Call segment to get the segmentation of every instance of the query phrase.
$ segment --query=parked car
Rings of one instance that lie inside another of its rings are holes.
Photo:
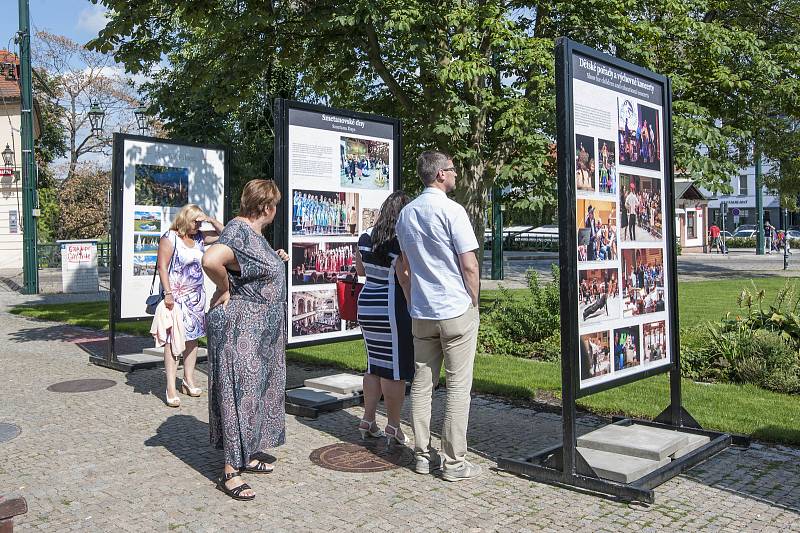
[[[734,238],[749,238],[754,237],[756,233],[756,229],[739,229],[731,236]]]
[[[796,229],[790,229],[787,231],[787,235],[790,240],[800,239],[800,230]]]
[[[755,232],[757,229],[757,225],[753,224],[744,224],[739,226],[734,230],[734,234],[735,234],[742,230],[751,230]]]
[[[732,233],[726,230],[724,230],[720,232],[720,236],[726,239],[730,238],[734,235]]]

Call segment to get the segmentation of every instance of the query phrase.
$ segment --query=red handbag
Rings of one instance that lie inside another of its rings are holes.
[[[341,319],[347,321],[357,321],[358,307],[358,299],[360,292],[363,287],[363,283],[360,283],[355,280],[351,281],[345,280],[337,280],[337,296],[340,314]]]

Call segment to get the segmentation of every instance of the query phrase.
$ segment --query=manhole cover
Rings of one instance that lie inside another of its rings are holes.
[[[46,389],[52,392],[65,393],[89,392],[102,390],[116,385],[116,381],[105,379],[81,379],[57,383],[50,386]]]
[[[0,443],[6,442],[12,440],[20,434],[21,430],[18,425],[7,423],[0,423]]]
[[[310,456],[310,460],[315,464],[328,469],[344,472],[362,473],[379,472],[398,468],[410,464],[413,460],[413,453],[409,448],[402,446],[396,446],[387,448],[384,440],[379,440],[374,443],[360,445],[347,443],[339,443],[323,447],[313,451]]]

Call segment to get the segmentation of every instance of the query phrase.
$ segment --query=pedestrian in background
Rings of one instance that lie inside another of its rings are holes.
[[[206,297],[204,287],[204,278],[201,262],[206,246],[216,241],[223,228],[222,223],[204,213],[200,207],[194,204],[187,204],[179,212],[168,231],[164,233],[159,242],[157,260],[157,269],[164,297],[163,304],[171,313],[176,307],[183,324],[185,347],[182,353],[174,353],[171,340],[175,330],[163,337],[158,335],[156,343],[164,346],[164,362],[166,377],[166,404],[170,407],[180,407],[180,402],[176,389],[176,379],[178,360],[183,356],[184,374],[180,389],[184,394],[195,397],[200,396],[202,390],[194,385],[193,377],[197,355],[198,339],[206,335],[205,318]],[[162,315],[157,314],[150,332],[164,330],[157,322]],[[208,222],[214,230],[204,231],[200,229],[203,222]]]
[[[720,228],[713,222],[709,229],[710,245],[710,250],[716,249],[717,253],[722,253],[721,250],[720,236],[721,234]]]
[[[441,365],[445,366],[447,388],[444,421],[442,433],[443,478],[449,482],[474,478],[480,474],[481,467],[466,461],[469,408],[479,321],[478,301],[479,293],[479,267],[476,253],[478,244],[465,209],[446,195],[455,189],[457,173],[451,157],[441,152],[427,151],[420,155],[417,162],[417,172],[426,189],[402,210],[397,223],[397,234],[401,250],[409,265],[411,294],[409,310],[412,318],[416,370],[411,392],[412,420],[415,439],[416,472],[424,474],[441,467],[441,457],[432,446],[430,427],[433,391],[439,380]]]
[[[252,500],[256,495],[241,478],[240,473],[270,473],[274,467],[264,459],[263,450],[285,443],[285,408],[286,280],[284,263],[290,258],[283,250],[274,251],[262,234],[262,230],[273,221],[281,195],[273,180],[256,179],[246,183],[241,198],[239,216],[229,222],[222,232],[217,243],[210,247],[203,259],[203,268],[217,287],[208,314],[209,396],[209,423],[211,444],[224,451],[224,473],[217,483],[219,489],[236,500]]]

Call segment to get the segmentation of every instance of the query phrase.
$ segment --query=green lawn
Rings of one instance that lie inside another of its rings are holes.
[[[700,384],[683,379],[683,396],[685,408],[706,428],[749,435],[763,440],[800,445],[800,396],[775,393],[754,387],[724,384]],[[560,396],[560,365],[509,357],[480,355],[476,358],[474,386],[475,391],[515,398],[529,399]],[[666,406],[669,396],[668,376],[661,375],[602,392],[579,400],[581,407],[600,414],[622,414],[641,417],[654,417]],[[683,283],[679,285],[680,321],[683,327],[722,317],[728,311],[736,312],[736,294],[750,282],[741,278],[722,281]],[[293,361],[319,364],[362,372],[365,367],[363,341],[351,341],[287,350],[287,358]],[[22,315],[100,329],[107,329],[108,308],[106,303],[88,303],[18,308],[11,311]],[[765,278],[757,280],[757,288],[766,290],[768,302],[785,282],[785,278]],[[147,334],[149,322],[118,324],[118,330],[136,334]],[[489,304],[498,291],[483,291],[482,306]],[[515,297],[525,297],[526,290],[514,291]]]

